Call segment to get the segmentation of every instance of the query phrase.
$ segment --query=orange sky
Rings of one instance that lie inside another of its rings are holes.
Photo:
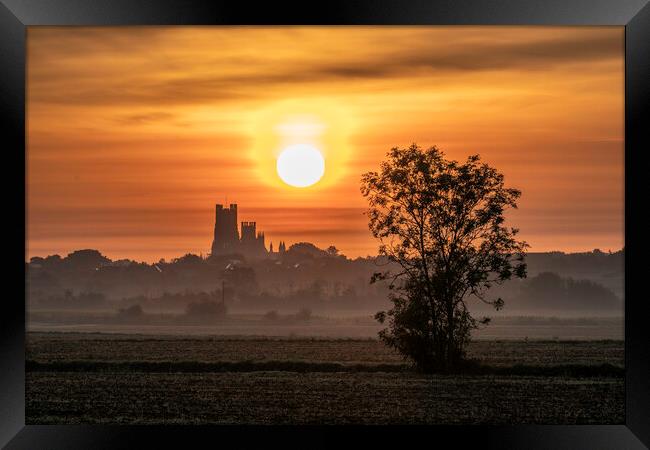
[[[534,251],[618,250],[623,246],[624,144],[624,28],[618,27],[110,27],[104,28],[28,27],[27,256],[68,253],[79,248],[95,248],[113,259],[126,258],[148,261],[210,251],[215,203],[238,202],[241,220],[255,220],[271,242],[309,241],[323,247],[333,244],[350,257],[376,254],[377,245],[368,231],[359,185],[361,173],[374,169],[392,146],[437,145],[450,157],[461,160],[476,152],[506,174],[506,183],[523,191],[519,209],[508,216]],[[308,139],[322,151],[326,162],[325,177],[314,186],[302,189],[285,186],[275,172],[275,158],[284,145]]]

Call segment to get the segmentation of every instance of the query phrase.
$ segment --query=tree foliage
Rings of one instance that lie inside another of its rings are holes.
[[[363,175],[361,191],[368,201],[369,227],[374,237],[380,240],[379,254],[399,264],[400,272],[374,274],[372,281],[388,278],[391,282],[393,308],[375,315],[380,324],[388,321],[389,328],[380,331],[380,337],[388,344],[410,358],[423,370],[451,369],[463,359],[472,329],[477,328],[479,321],[472,317],[467,306],[468,299],[473,298],[492,305],[499,310],[503,305],[503,299],[488,299],[489,288],[513,277],[526,277],[526,266],[524,262],[526,243],[516,239],[517,229],[504,226],[504,211],[515,207],[521,191],[504,186],[504,176],[495,169],[482,162],[478,155],[470,156],[463,164],[447,159],[435,146],[425,150],[414,144],[407,148],[393,148],[381,164],[379,172],[368,172]]]

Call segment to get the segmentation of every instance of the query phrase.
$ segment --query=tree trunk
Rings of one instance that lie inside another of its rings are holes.
[[[453,307],[451,301],[448,300],[447,303],[447,352],[446,350],[447,370],[452,369],[454,364],[454,354],[453,321]]]

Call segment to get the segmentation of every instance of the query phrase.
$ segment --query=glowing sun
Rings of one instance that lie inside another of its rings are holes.
[[[280,154],[277,159],[276,167],[279,177],[287,184],[292,186],[301,188],[310,186],[318,182],[323,176],[325,169],[325,164],[323,156],[317,148],[307,144],[297,144],[286,147]]]

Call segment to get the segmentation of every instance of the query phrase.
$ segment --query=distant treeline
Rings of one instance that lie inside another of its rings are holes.
[[[369,284],[372,274],[390,267],[387,261],[374,257],[349,259],[332,247],[322,250],[309,243],[299,243],[290,247],[285,254],[276,259],[248,260],[239,255],[204,258],[191,253],[176,259],[149,264],[127,260],[112,261],[96,250],[78,250],[66,256],[33,257],[26,265],[28,302],[33,307],[50,309],[63,308],[77,309],[90,308],[115,309],[138,305],[146,310],[164,309],[185,310],[189,304],[207,301],[245,308],[258,308],[266,311],[283,308],[298,309],[303,308],[372,309],[384,306],[389,292],[386,282]],[[532,253],[527,256],[529,278],[494,287],[491,291],[493,296],[500,296],[506,301],[506,307],[518,310],[602,310],[613,311],[620,310],[622,303],[624,250],[609,254],[595,250],[587,253],[566,254],[558,252]]]

